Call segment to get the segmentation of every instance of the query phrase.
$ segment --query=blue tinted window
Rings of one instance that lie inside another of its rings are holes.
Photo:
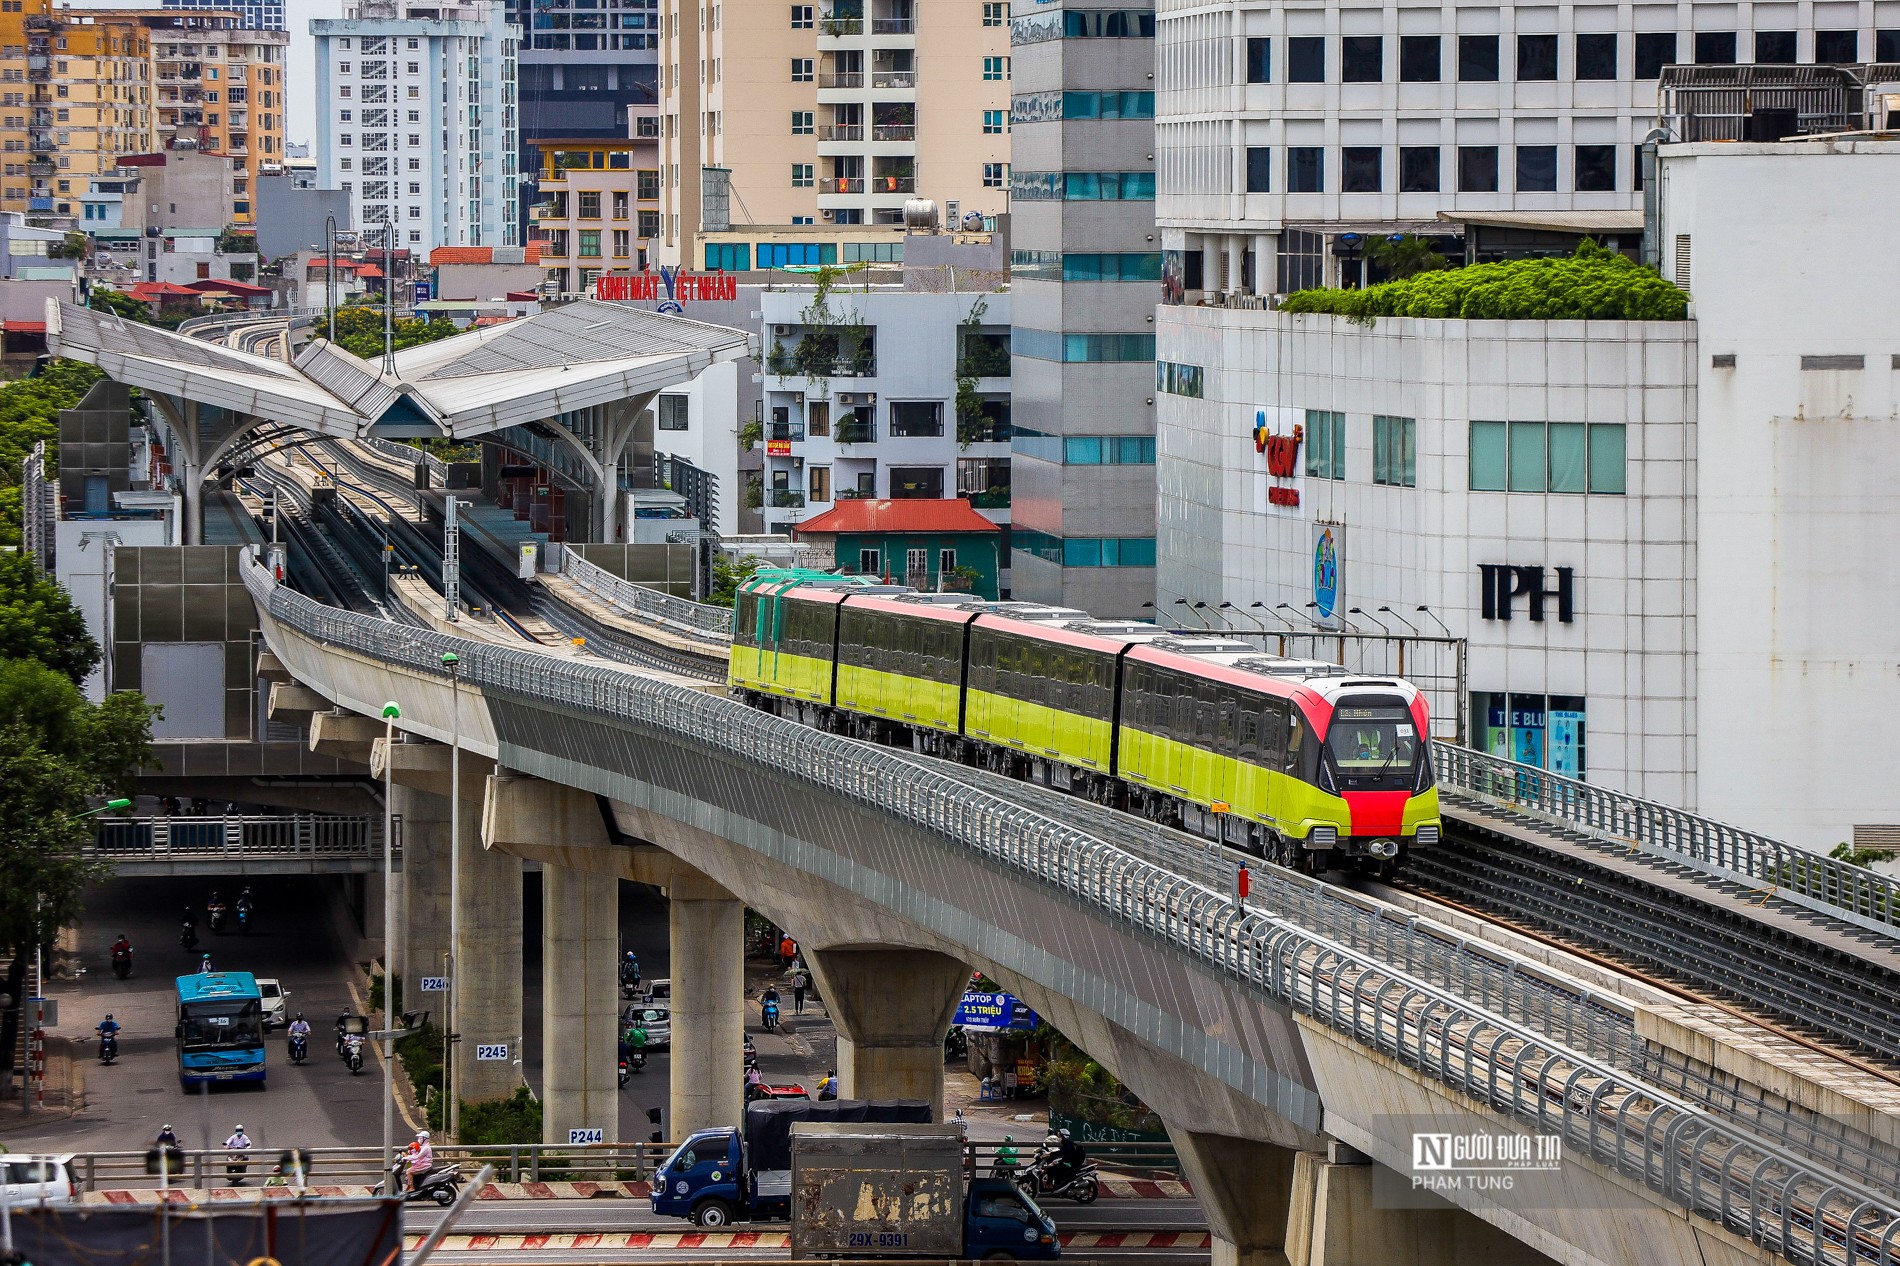
[[[705,265],[708,270],[722,270],[736,272],[750,271],[750,246],[746,243],[709,243],[705,247]]]
[[[1070,437],[1065,440],[1064,454],[1066,462],[1072,465],[1087,465],[1102,464],[1104,439],[1100,437]]]

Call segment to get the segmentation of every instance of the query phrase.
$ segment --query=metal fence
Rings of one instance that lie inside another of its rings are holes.
[[[493,697],[556,703],[760,767],[924,828],[998,864],[1070,894],[1101,917],[1169,945],[1203,965],[1542,1133],[1703,1217],[1801,1264],[1900,1261],[1900,1199],[1858,1178],[1819,1167],[1696,1106],[1414,975],[1273,914],[1237,905],[1225,894],[1111,846],[1082,830],[962,782],[905,756],[786,722],[727,700],[604,667],[414,630],[392,644],[386,623],[324,606],[275,584],[262,566],[249,565],[244,578],[261,607],[282,627],[420,676],[446,677],[439,655],[454,650],[462,679]]]
[[[695,602],[675,596],[620,578],[588,562],[577,551],[565,550],[560,573],[603,602],[635,618],[664,626],[673,631],[723,649],[730,642],[732,612],[731,608]]]
[[[400,461],[411,467],[418,461],[425,462],[430,472],[432,481],[445,489],[448,485],[448,463],[423,449],[383,438],[371,436],[363,438],[360,443],[383,456]]]
[[[93,857],[120,861],[158,859],[193,860],[233,860],[247,858],[381,858],[383,820],[378,816],[296,815],[143,816],[96,819],[94,839],[87,852]],[[399,816],[394,836],[395,852],[400,855],[401,834]]]
[[[1835,917],[1888,934],[1900,928],[1900,905],[1893,880],[1868,869],[1675,808],[1453,744],[1435,742],[1434,757],[1439,784],[1505,806],[1671,855],[1714,875],[1775,889],[1777,894],[1819,908]]]

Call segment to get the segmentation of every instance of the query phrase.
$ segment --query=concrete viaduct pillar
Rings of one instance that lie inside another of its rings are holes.
[[[943,1042],[970,974],[967,966],[956,959],[929,951],[876,947],[843,947],[806,951],[806,957],[837,1030],[841,1098],[921,1098],[932,1103],[933,1119],[943,1120]]]
[[[489,849],[543,862],[547,902],[547,969],[563,971],[559,990],[550,976],[544,1020],[546,1083],[544,1118],[550,1141],[565,1142],[568,1123],[613,1128],[617,1089],[617,941],[614,923],[599,893],[602,876],[659,886],[669,898],[673,1062],[666,1134],[675,1140],[699,1128],[737,1124],[743,1113],[743,903],[713,880],[652,845],[628,842],[610,834],[596,798],[563,785],[505,772],[488,779],[483,829]],[[564,991],[570,995],[560,1013],[553,1000]],[[603,1101],[610,1106],[604,1115],[590,1105]]]
[[[1287,1266],[1292,1258],[1288,1250],[1289,1214],[1293,1199],[1296,1161],[1301,1154],[1294,1149],[1256,1140],[1170,1128],[1170,1137],[1208,1223],[1212,1238],[1211,1266]]]
[[[449,951],[451,862],[449,798],[397,783],[393,788],[393,812],[400,816],[403,859],[399,896],[398,945],[392,969],[404,980],[404,1008],[430,1008],[434,1021],[445,1024],[444,996],[420,994],[418,982],[421,976],[440,974],[445,954]]]
[[[1334,1143],[1328,1154],[1301,1152],[1295,1157],[1286,1256],[1291,1266],[1360,1266],[1361,1262],[1389,1266],[1460,1266],[1478,1261],[1488,1266],[1553,1266],[1552,1260],[1475,1215],[1431,1195],[1410,1193],[1408,1179],[1386,1170],[1344,1144]]]
[[[465,1103],[506,1098],[522,1083],[517,1064],[522,1027],[522,877],[519,859],[482,848],[483,788],[495,762],[464,750],[461,757],[460,829],[447,851],[446,864],[460,869],[460,906],[453,912],[455,927],[451,981],[457,1036],[451,1047],[451,1090]],[[434,743],[400,743],[388,748],[378,740],[371,762],[373,776],[381,778],[389,761],[395,784],[442,798],[445,807],[450,792],[452,748]],[[427,965],[417,960],[406,965],[414,976],[442,974],[439,949]],[[506,1059],[477,1059],[478,1047],[507,1046]],[[437,1021],[447,1022],[442,999],[427,996]],[[442,882],[431,877],[432,888]]]

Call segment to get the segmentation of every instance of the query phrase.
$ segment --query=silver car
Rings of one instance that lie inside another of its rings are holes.
[[[6,1154],[0,1154],[0,1197],[11,1207],[42,1205],[68,1205],[78,1203],[79,1196],[72,1163],[74,1154]]]
[[[636,1004],[627,1008],[623,1014],[623,1025],[630,1026],[637,1023],[647,1031],[647,1050],[669,1048],[671,1035],[670,1018],[670,1009],[664,1006]]]
[[[274,978],[258,978],[257,982],[262,1002],[262,1026],[266,1032],[288,1025],[286,1000],[290,995],[289,991],[282,988],[280,981]]]

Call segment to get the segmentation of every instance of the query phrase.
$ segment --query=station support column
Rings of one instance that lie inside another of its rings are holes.
[[[618,881],[611,877],[544,863],[543,886],[542,1034],[543,1038],[543,1142],[568,1143],[571,1130],[601,1130],[598,1142],[619,1142],[618,1061]]]
[[[680,1140],[696,1129],[740,1124],[744,1103],[744,904],[710,878],[682,866],[668,884],[672,1044],[670,1112],[667,1123],[669,1137]]]
[[[944,1040],[969,977],[969,967],[955,958],[929,951],[890,947],[846,947],[806,951],[806,958],[838,1033],[838,1066],[842,1098],[910,1098],[930,1101],[936,1121],[943,1118]]]

